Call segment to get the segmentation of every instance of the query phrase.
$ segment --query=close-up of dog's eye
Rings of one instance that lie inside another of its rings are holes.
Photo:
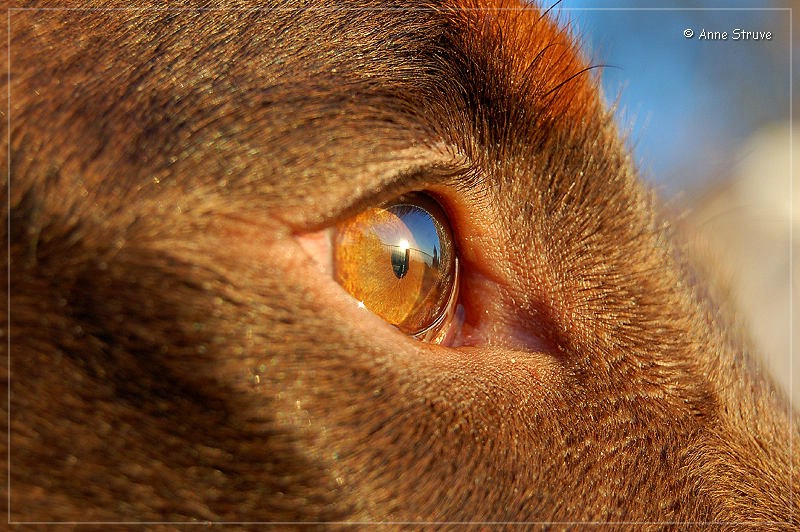
[[[416,193],[406,195],[378,207],[370,208],[339,224],[333,240],[333,272],[336,280],[357,302],[403,332],[423,340],[441,342],[445,336],[457,303],[459,265],[451,228],[446,214],[436,201],[425,194]]]
[[[633,2],[602,10],[580,0],[171,2],[168,10],[129,0],[23,0],[5,10],[5,52],[0,54],[6,97],[2,110],[5,200],[0,202],[6,242],[6,314],[0,313],[8,452],[0,454],[9,527],[122,523],[177,531],[193,524],[234,524],[243,530],[292,527],[510,530],[554,527],[800,529],[800,390],[793,316],[800,294],[792,289],[800,231],[800,187],[792,188],[792,162],[800,159],[797,113],[792,113],[793,34],[790,0],[764,0],[768,8],[700,7],[725,2],[665,2],[672,7],[642,9]]]

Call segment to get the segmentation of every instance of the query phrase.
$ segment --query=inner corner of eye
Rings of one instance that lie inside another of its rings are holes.
[[[307,254],[321,270],[324,275],[333,276],[332,247],[332,241],[335,232],[331,227],[317,232],[300,234],[296,236],[296,240]]]
[[[445,337],[457,304],[458,280],[458,260],[450,224],[442,207],[431,197],[423,193],[411,193],[376,207],[368,208],[352,217],[337,224],[332,230],[306,235],[299,239],[306,252],[353,297],[357,306],[369,310],[406,334],[423,340],[441,343]]]

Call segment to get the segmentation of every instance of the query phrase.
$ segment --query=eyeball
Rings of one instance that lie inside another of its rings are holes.
[[[435,200],[421,192],[406,195],[378,207],[368,209],[337,226],[333,244],[333,269],[335,280],[364,307],[407,334],[426,341],[440,342],[446,334],[447,325],[454,313],[458,297],[458,280],[459,266],[452,234],[446,214]]]

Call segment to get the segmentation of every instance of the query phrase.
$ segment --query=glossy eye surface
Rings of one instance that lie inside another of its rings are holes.
[[[403,196],[392,202],[365,211],[338,226],[334,242],[333,262],[335,279],[363,306],[404,332],[422,339],[438,341],[455,307],[458,287],[458,263],[447,218],[441,207],[431,197],[416,193]]]

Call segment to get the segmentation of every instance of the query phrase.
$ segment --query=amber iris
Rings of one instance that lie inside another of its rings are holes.
[[[418,193],[403,196],[393,202],[369,209],[339,225],[334,243],[334,272],[336,280],[363,306],[409,335],[417,335],[433,327],[438,326],[454,300],[457,266],[452,234],[442,208],[430,197]]]

